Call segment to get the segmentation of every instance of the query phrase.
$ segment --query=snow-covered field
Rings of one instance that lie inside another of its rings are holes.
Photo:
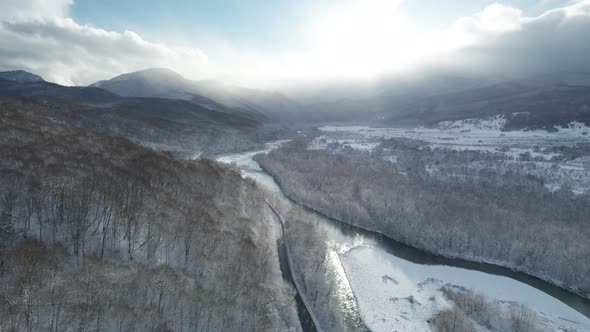
[[[468,119],[456,121],[445,121],[438,124],[439,129],[444,130],[457,130],[461,131],[472,130],[502,130],[507,122],[503,116],[498,115],[498,116],[492,118],[481,120],[483,119]]]
[[[515,302],[528,305],[548,329],[554,331],[570,329],[582,331],[590,330],[590,319],[545,293],[537,289],[510,278],[488,274],[476,271],[446,266],[434,266],[417,264],[404,260],[372,247],[366,246],[358,246],[341,255],[341,260],[350,284],[358,302],[361,315],[364,321],[372,331],[431,331],[429,320],[439,312],[453,305],[439,288],[447,284],[468,288],[506,305]]]
[[[395,138],[405,138],[423,142],[427,148],[460,151],[475,151],[484,152],[498,156],[486,164],[477,162],[461,166],[476,169],[492,168],[497,171],[517,171],[544,179],[546,188],[551,191],[567,189],[576,194],[590,193],[590,156],[565,160],[559,160],[560,154],[552,148],[561,147],[572,147],[582,143],[590,144],[590,128],[581,123],[573,122],[566,128],[558,128],[558,132],[536,131],[500,131],[503,122],[502,118],[497,117],[486,121],[466,120],[441,123],[438,129],[422,128],[409,129],[393,128],[374,128],[362,126],[326,126],[319,128],[323,135],[314,139],[307,147],[311,150],[321,150],[337,147],[340,152],[350,150],[373,152],[385,140]],[[395,164],[398,159],[394,154],[383,153],[382,158]],[[435,166],[427,165],[428,173],[432,175],[439,174]]]
[[[434,279],[427,279],[420,282],[411,279],[400,266],[384,254],[369,247],[355,247],[346,254],[340,256],[350,284],[357,299],[363,321],[373,332],[386,331],[431,331],[429,321],[439,311],[452,307],[438,288],[443,286],[442,282]]]
[[[446,147],[463,150],[475,150],[515,146],[526,147],[541,146],[545,147],[554,146],[570,146],[580,143],[590,143],[590,128],[578,123],[571,123],[568,128],[559,128],[557,132],[551,133],[544,131],[510,131],[502,132],[490,124],[490,128],[474,126],[466,124],[460,125],[447,125],[447,129],[416,128],[412,129],[394,128],[375,128],[363,126],[326,126],[319,128],[326,136],[315,139],[314,144],[321,145],[320,141],[325,140],[325,145],[338,140],[331,139],[331,134],[348,135],[360,142],[374,142],[382,139],[397,138],[409,138],[423,141],[435,146]]]

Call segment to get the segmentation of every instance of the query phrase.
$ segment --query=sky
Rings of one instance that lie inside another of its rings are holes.
[[[333,9],[348,1],[280,0],[276,1],[254,0],[226,0],[206,1],[176,0],[178,1],[138,0],[119,1],[115,0],[77,0],[72,8],[71,15],[76,21],[118,31],[132,29],[149,38],[166,38],[172,34],[190,36],[195,42],[209,34],[218,38],[222,38],[236,45],[270,49],[284,49],[305,40],[298,40],[297,31],[314,11],[320,8]],[[398,9],[410,20],[418,23],[416,27],[423,29],[444,28],[458,18],[470,15],[478,12],[496,1],[476,0],[457,0],[451,1],[429,0],[401,1]],[[544,10],[565,5],[568,0],[512,0],[504,3],[522,9],[525,14],[538,15]],[[394,4],[398,1],[386,1]]]
[[[191,79],[214,79],[250,87],[270,88],[294,83],[373,80],[383,76],[429,68],[442,68],[480,74],[523,75],[555,71],[590,71],[590,46],[587,37],[590,32],[590,0],[506,0],[501,2],[481,0],[230,0],[201,1],[197,0],[0,0],[0,70],[22,69],[34,72],[48,80],[67,85],[85,85],[124,73],[154,67],[170,68]]]

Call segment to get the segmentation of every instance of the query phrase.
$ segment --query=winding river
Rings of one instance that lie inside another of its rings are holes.
[[[426,253],[381,236],[376,233],[338,222],[315,213],[321,227],[325,232],[334,251],[333,268],[339,271],[342,277],[338,289],[342,292],[353,292],[357,303],[349,307],[359,311],[365,325],[373,330],[388,330],[394,327],[400,330],[427,330],[426,320],[432,315],[449,305],[437,289],[446,284],[469,289],[505,303],[522,303],[529,307],[553,330],[572,328],[581,331],[590,331],[590,300],[584,298],[536,278],[495,265],[471,262],[459,259],[450,259]],[[233,163],[240,169],[242,176],[251,178],[281,199],[295,204],[286,197],[273,178],[261,169],[257,162],[252,159],[254,155],[270,151],[286,141],[269,142],[264,150],[220,156],[217,160],[224,163]]]

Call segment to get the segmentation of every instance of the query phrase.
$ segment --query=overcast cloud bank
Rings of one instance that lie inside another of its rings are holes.
[[[68,17],[68,9],[72,4],[72,0],[4,0],[2,4],[3,11],[0,15],[0,70],[23,69],[42,75],[47,80],[68,85],[85,85],[123,73],[153,67],[167,67],[193,79],[236,77],[231,73],[240,67],[239,82],[247,82],[249,77],[263,78],[270,82],[327,78],[308,55],[276,56],[269,54],[248,55],[240,50],[231,50],[224,54],[207,55],[205,51],[197,48],[183,48],[149,41],[133,31],[116,32],[78,23]],[[590,44],[587,39],[590,32],[590,0],[583,0],[547,12],[537,17],[525,17],[521,10],[500,4],[490,5],[481,12],[458,20],[445,30],[430,32],[428,37],[423,39],[420,48],[428,53],[412,66],[418,69],[422,66],[450,68],[455,70],[486,75],[524,76],[563,71],[579,71],[590,72]],[[343,63],[342,72],[348,70]],[[406,45],[394,45],[401,48]]]

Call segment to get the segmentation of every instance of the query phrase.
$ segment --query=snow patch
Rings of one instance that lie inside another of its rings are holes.
[[[368,328],[374,332],[383,331],[431,331],[429,320],[439,312],[452,306],[438,289],[444,285],[441,281],[430,278],[418,283],[412,280],[398,267],[386,259],[375,261],[377,256],[372,248],[362,246],[353,249],[340,257],[354,293],[357,299],[361,316]]]
[[[586,126],[586,124],[584,123],[579,122],[575,121],[573,121],[568,124],[566,128],[557,128],[560,133],[565,133],[573,135],[590,135],[590,127]]]
[[[486,119],[481,119],[477,118],[467,119],[455,121],[446,121],[438,123],[438,128],[442,130],[466,131],[477,130],[502,130],[504,127],[507,121],[503,116],[499,115]]]
[[[307,149],[310,150],[323,150],[327,149],[328,144],[328,139],[324,136],[319,136],[311,141],[308,145]]]
[[[393,164],[399,163],[398,162],[398,157],[394,155],[390,155],[388,156],[384,156],[383,158],[384,160],[389,162]]]
[[[429,320],[441,311],[450,308],[453,304],[446,297],[440,289],[443,285],[454,285],[468,289],[481,294],[498,303],[508,305],[515,303],[525,304],[540,318],[544,325],[552,330],[588,330],[590,326],[590,319],[547,294],[535,288],[506,277],[492,275],[472,270],[446,266],[434,266],[415,264],[369,246],[358,246],[339,256],[353,292],[358,302],[359,311],[364,322],[371,331],[431,331]]]
[[[325,136],[320,136],[311,141],[308,145],[307,150],[323,150],[327,149],[331,145],[337,144],[336,145],[338,149],[353,149],[353,150],[370,152],[374,151],[376,147],[380,146],[380,142],[376,142],[368,139],[358,138],[351,138],[339,139],[329,138]]]

